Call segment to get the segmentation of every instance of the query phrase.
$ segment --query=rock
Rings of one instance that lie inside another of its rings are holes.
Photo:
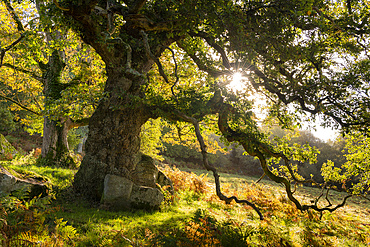
[[[157,168],[155,160],[151,157],[146,155],[142,155],[142,157],[140,161],[137,165],[135,169],[131,174],[132,174],[133,179],[137,185],[155,188],[159,185],[163,188],[169,190],[173,195],[173,188],[172,181],[162,172]]]
[[[113,209],[126,209],[130,208],[130,197],[132,189],[134,183],[128,179],[123,177],[118,176],[109,174],[106,174],[104,181],[104,187],[102,199],[103,203],[107,204]]]
[[[0,160],[11,160],[18,152],[6,139],[1,133],[0,135]]]
[[[103,194],[101,202],[108,208],[112,210],[126,210],[131,208],[140,209],[153,210],[158,209],[161,203],[164,199],[164,195],[162,193],[158,188],[154,188],[146,186],[140,186],[134,183],[130,180],[126,178],[110,174],[106,174],[104,181],[104,187]]]
[[[105,175],[104,182],[104,187],[101,201],[105,208],[108,208],[114,210],[123,210],[133,208],[140,209],[153,210],[159,208],[160,204],[164,200],[164,196],[160,189],[166,190],[173,194],[173,190],[172,181],[156,168],[155,160],[146,155],[141,155],[135,169],[126,175],[110,174]]]
[[[140,161],[136,166],[135,170],[131,173],[131,175],[136,184],[140,186],[145,186],[155,188],[158,175],[158,170],[156,166],[155,167],[155,163],[154,159],[149,156],[145,155],[142,155]]]
[[[156,188],[147,187],[143,186],[134,186],[132,190],[131,197],[130,196],[131,205],[132,207],[140,209],[144,209],[149,210],[158,209],[161,203],[164,199],[164,196],[160,190]]]
[[[130,180],[126,178],[115,175],[107,174],[104,181],[104,189],[102,199],[102,203],[108,208],[112,210],[126,210],[131,208],[151,210],[159,208],[160,205],[164,198],[162,192],[158,189],[145,186],[140,186],[135,184]]]
[[[0,165],[0,196],[8,195],[15,192],[20,191],[29,191],[28,198],[32,198],[41,194],[46,197],[48,190],[47,181],[40,181],[39,179],[31,178],[22,178],[20,175],[13,171],[11,173],[6,169]]]

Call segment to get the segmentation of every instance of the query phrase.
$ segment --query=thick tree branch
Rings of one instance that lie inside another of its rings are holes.
[[[123,44],[125,46],[126,50],[126,63],[125,68],[126,72],[130,74],[131,75],[143,78],[146,78],[145,75],[144,75],[137,71],[133,69],[131,65],[132,59],[132,50],[130,45],[126,43],[121,39],[119,39],[122,45]]]
[[[79,5],[69,6],[70,10],[65,13],[69,15],[76,21],[74,28],[79,29],[76,31],[80,32],[82,40],[86,43],[92,46],[102,58],[104,62],[108,65],[112,64],[117,59],[117,54],[121,54],[119,52],[115,52],[115,48],[112,45],[109,35],[100,24],[98,21],[101,18],[97,18],[98,14],[91,10],[97,5],[97,1],[93,0],[91,1],[85,0],[83,5]]]
[[[89,118],[85,118],[76,120],[72,120],[71,118],[71,121],[68,126],[68,129],[72,129],[73,128],[85,126],[89,125],[90,117]]]
[[[200,37],[202,38],[221,55],[222,60],[223,64],[227,69],[231,69],[231,66],[229,60],[225,51],[222,47],[215,42],[215,40],[210,37],[210,35],[205,32],[199,31],[197,32],[190,32],[190,35],[193,37]]]

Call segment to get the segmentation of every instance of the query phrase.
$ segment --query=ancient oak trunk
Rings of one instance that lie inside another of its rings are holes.
[[[140,154],[140,140],[139,136],[141,127],[149,118],[153,114],[145,106],[145,85],[148,81],[147,74],[162,53],[175,39],[162,32],[156,33],[149,39],[145,32],[147,28],[154,31],[149,20],[138,13],[146,1],[134,1],[128,4],[127,8],[119,4],[117,11],[124,13],[128,12],[130,16],[120,28],[116,30],[118,35],[112,35],[106,32],[106,25],[100,23],[100,14],[96,12],[96,2],[85,1],[79,6],[71,5],[67,12],[76,22],[76,27],[81,34],[83,41],[92,46],[101,57],[106,66],[107,78],[103,97],[89,122],[89,133],[85,148],[86,154],[74,181],[74,188],[86,197],[103,203],[115,208],[157,208],[163,199],[163,195],[155,185],[161,175],[150,157]]]
[[[155,188],[155,182],[158,172],[153,163],[152,159],[140,153],[140,138],[139,138],[141,127],[149,118],[148,113],[140,100],[140,87],[136,86],[141,84],[144,78],[140,77],[127,78],[124,72],[124,68],[116,68],[109,70],[108,78],[105,90],[107,96],[104,97],[90,120],[89,129],[89,134],[85,147],[86,153],[79,170],[75,177],[74,184],[75,189],[89,198],[98,201],[102,200],[107,203],[120,205],[113,205],[114,208],[120,208],[136,207],[151,208],[150,201],[155,201],[159,204],[163,197],[159,190]],[[153,171],[144,179],[143,180],[144,173],[148,173],[148,169]],[[144,195],[150,199],[141,198],[136,200],[138,196]],[[153,205],[155,207],[159,205]]]

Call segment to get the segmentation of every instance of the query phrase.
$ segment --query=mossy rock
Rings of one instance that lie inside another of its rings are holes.
[[[49,182],[41,178],[41,176],[33,175],[30,176],[19,174],[13,170],[9,169],[9,170],[5,168],[0,165],[0,196],[5,196],[11,194],[17,194],[17,192],[28,191],[28,196],[26,197],[32,198],[39,195],[44,196],[48,195],[49,187]]]
[[[0,135],[0,160],[9,160],[13,159],[13,158],[18,152],[6,139],[1,133]]]

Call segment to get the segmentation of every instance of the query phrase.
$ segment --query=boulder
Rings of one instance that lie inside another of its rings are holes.
[[[104,187],[102,199],[102,202],[107,205],[112,209],[116,209],[117,210],[122,209],[126,209],[130,208],[130,198],[132,190],[134,183],[128,179],[123,177],[117,176],[118,175],[106,174],[104,181]]]
[[[174,190],[173,191],[172,181],[160,171],[157,167],[154,159],[146,155],[140,155],[134,170],[126,174],[109,174],[105,175],[103,192],[101,198],[102,207],[114,210],[124,210],[133,208],[151,210],[159,208],[160,204],[164,200],[164,196],[161,190],[166,190],[173,194]]]
[[[41,194],[44,196],[47,195],[48,188],[47,181],[43,181],[37,178],[32,178],[30,177],[24,178],[19,174],[14,171],[10,172],[6,169],[0,165],[0,196],[8,195],[18,191],[29,191],[28,198],[32,198]]]
[[[135,168],[131,173],[130,179],[122,176],[111,174],[107,174],[104,179],[104,187],[101,200],[103,207],[113,210],[124,210],[132,208],[151,210],[158,209],[161,203],[164,199],[164,196],[161,190],[164,189],[173,194],[173,190],[172,181],[160,171],[157,168],[154,160],[149,156],[143,154]]]
[[[162,172],[157,168],[156,161],[151,157],[146,155],[142,155],[140,161],[136,166],[135,170],[131,173],[131,175],[136,184],[140,186],[143,186],[155,188],[159,185],[163,188],[165,188],[171,192],[173,195],[173,188],[172,181]]]
[[[6,139],[1,133],[0,135],[0,160],[11,160],[18,152]]]
[[[158,189],[145,186],[140,186],[134,183],[130,180],[126,178],[110,174],[106,174],[104,182],[104,187],[102,199],[102,203],[107,207],[112,210],[126,210],[131,208],[151,210],[159,208],[160,205],[164,198],[162,192]]]
[[[130,198],[131,206],[135,208],[149,210],[158,209],[161,203],[164,199],[164,196],[160,190],[156,188],[147,187],[145,186],[133,186],[132,192]]]
[[[155,167],[155,163],[154,159],[149,156],[145,155],[141,155],[141,159],[134,169],[135,170],[131,172],[131,175],[136,184],[142,186],[152,187],[156,187],[156,182],[158,175],[158,170],[156,166]]]

